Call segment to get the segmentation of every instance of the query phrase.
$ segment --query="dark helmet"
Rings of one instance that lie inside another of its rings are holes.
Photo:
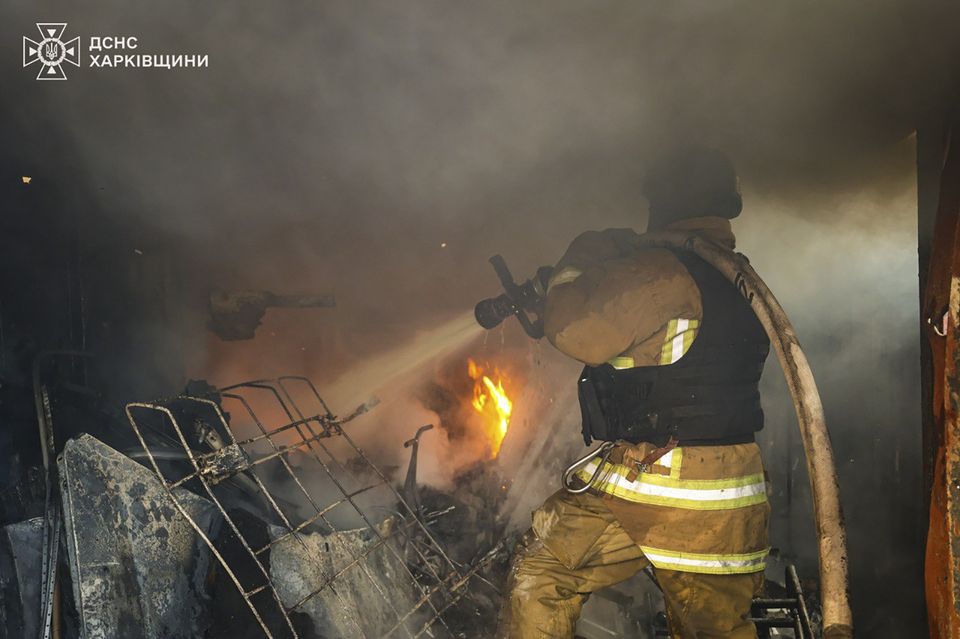
[[[647,172],[643,184],[643,194],[649,202],[650,228],[660,228],[679,219],[706,216],[737,217],[742,209],[742,199],[739,187],[739,179],[732,161],[720,151],[700,146],[691,146],[676,149],[658,159]]]

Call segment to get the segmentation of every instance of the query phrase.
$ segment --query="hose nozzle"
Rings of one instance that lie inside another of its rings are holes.
[[[508,317],[515,315],[528,336],[537,339],[543,337],[542,307],[546,292],[546,284],[552,271],[551,267],[541,267],[534,277],[521,284],[516,284],[502,256],[496,255],[489,260],[497,274],[505,291],[502,295],[480,301],[475,307],[475,318],[482,327],[489,330],[499,325]],[[533,320],[528,313],[535,315]]]
[[[483,300],[477,303],[475,307],[475,317],[480,326],[486,329],[493,329],[509,317],[515,314],[516,308],[510,299],[505,293],[499,296]]]

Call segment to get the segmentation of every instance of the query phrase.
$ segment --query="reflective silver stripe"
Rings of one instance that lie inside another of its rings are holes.
[[[598,462],[594,460],[577,473],[581,480],[586,482],[594,478],[590,486],[597,490],[631,502],[695,510],[720,510],[735,509],[767,502],[766,487],[762,474],[756,474],[712,480],[688,480],[675,477],[673,468],[670,476],[640,472],[634,481],[627,480],[626,474],[631,470],[626,466],[607,463],[597,472]]]
[[[655,463],[662,466],[672,470],[672,465],[674,454],[675,449],[672,449],[658,459]]]
[[[670,320],[667,324],[666,331],[660,353],[659,364],[664,365],[672,364],[680,360],[692,345],[699,328],[700,320],[679,318]]]
[[[630,481],[625,477],[616,472],[602,475],[605,483],[612,484],[619,488],[639,494],[698,501],[717,501],[735,499],[765,494],[767,490],[763,481],[742,486],[733,486],[718,488],[704,488],[674,487],[652,484],[640,480]],[[592,462],[585,467],[583,472],[592,474],[597,468],[596,462]],[[676,480],[680,482],[685,480]]]
[[[685,332],[689,326],[689,319],[677,319],[676,334],[673,338],[671,346],[671,359],[670,363],[674,363],[680,360],[684,354],[684,344]]]
[[[763,571],[768,550],[753,553],[741,554],[710,554],[690,553],[670,551],[641,546],[641,550],[650,562],[656,567],[691,572],[701,572],[717,574],[738,574]]]
[[[566,266],[559,270],[559,272],[553,274],[548,283],[548,291],[555,286],[571,282],[579,278],[583,271],[571,266]]]

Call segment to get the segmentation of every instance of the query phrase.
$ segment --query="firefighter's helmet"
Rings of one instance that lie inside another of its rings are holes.
[[[679,219],[706,216],[737,217],[743,208],[737,172],[731,160],[721,151],[700,146],[687,146],[675,149],[655,161],[646,174],[643,184],[643,194],[649,202],[651,228],[659,228]]]

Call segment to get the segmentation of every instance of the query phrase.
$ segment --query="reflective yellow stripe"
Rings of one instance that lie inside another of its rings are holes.
[[[699,320],[678,318],[669,321],[661,350],[660,359],[660,365],[668,365],[679,361],[692,345],[699,327]]]
[[[555,286],[571,282],[575,280],[582,274],[581,270],[571,266],[566,266],[553,275],[549,280],[547,289],[548,291]]]
[[[742,488],[752,486],[765,486],[765,481],[762,473],[727,478],[702,480],[694,479],[683,479],[652,473],[638,473],[638,479],[631,483],[646,483],[666,487],[693,490],[717,490]],[[626,477],[632,470],[629,466],[605,462],[600,477],[613,476]],[[591,476],[597,468],[597,461],[592,461],[580,472]]]
[[[669,320],[661,351],[659,365],[668,365],[680,360],[692,345],[699,329],[699,321],[694,319],[680,319]],[[617,370],[636,367],[634,357],[620,355],[607,361]]]
[[[600,472],[596,473],[598,465],[594,460],[577,474],[580,479],[587,483],[597,473],[591,487],[630,502],[674,507],[695,510],[722,510],[739,508],[763,503],[767,500],[765,482],[762,473],[715,480],[678,480],[672,467],[670,476],[640,472],[632,482],[627,478],[632,470],[627,466],[605,462]]]
[[[670,470],[670,476],[674,478],[678,478],[682,462],[682,448],[673,448],[668,451],[650,465],[663,467]]]
[[[678,320],[673,319],[668,322],[667,329],[661,351],[660,364],[665,365],[673,363],[672,360],[672,342],[677,332],[677,324]]]
[[[683,339],[683,346],[682,353],[685,354],[691,347],[699,327],[699,321],[695,320],[689,320],[688,330],[684,332]]]
[[[657,492],[653,490],[642,492],[624,487],[616,483],[602,481],[593,483],[593,487],[603,492],[630,502],[692,510],[730,510],[760,504],[766,502],[766,495],[762,493],[757,493],[746,496],[720,500],[700,500],[666,496],[659,494],[647,494]],[[660,487],[661,492],[674,492]],[[654,485],[647,485],[648,488],[654,488]]]
[[[673,551],[649,547],[641,546],[642,550],[647,558],[656,568],[660,568],[688,572],[716,574],[743,574],[761,571],[765,569],[765,559],[770,549],[751,553],[739,554],[709,554]]]
[[[683,452],[682,448],[674,448],[668,453],[669,457],[669,463],[659,462],[671,468],[670,477],[678,480],[682,464]]]
[[[634,358],[627,356],[618,356],[608,361],[608,363],[616,369],[626,369],[634,367]]]

